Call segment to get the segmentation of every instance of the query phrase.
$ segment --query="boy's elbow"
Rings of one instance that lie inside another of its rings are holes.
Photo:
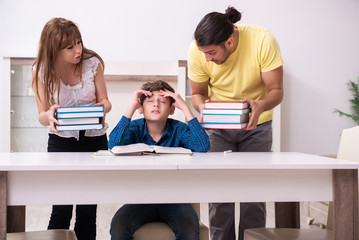
[[[198,152],[208,152],[210,149],[210,144],[211,143],[207,142],[204,144],[203,145],[201,149],[202,150]]]
[[[210,145],[209,141],[207,145],[206,143],[205,152],[208,152],[210,149]]]
[[[115,145],[115,144],[112,140],[111,142],[111,137],[108,142],[108,149],[112,149]]]

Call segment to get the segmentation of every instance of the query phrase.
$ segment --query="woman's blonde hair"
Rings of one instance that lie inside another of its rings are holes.
[[[50,106],[55,104],[54,99],[55,89],[57,89],[57,96],[59,96],[60,88],[60,82],[59,71],[57,66],[59,51],[75,43],[82,40],[81,34],[75,23],[69,20],[62,18],[53,18],[45,24],[41,34],[38,53],[34,63],[36,75],[33,79],[33,85],[35,88],[36,93],[40,98],[38,88],[39,72],[45,87],[45,102]],[[82,41],[82,53],[80,62],[76,66],[75,72],[78,68],[80,73],[82,73],[83,60],[96,56],[100,61],[104,69],[104,63],[101,57],[95,52],[85,48]]]

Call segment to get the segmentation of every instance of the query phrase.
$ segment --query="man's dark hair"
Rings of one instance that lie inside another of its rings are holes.
[[[146,82],[146,83],[142,85],[141,89],[147,91],[151,91],[149,92],[164,90],[166,89],[174,93],[175,93],[175,91],[168,83],[161,80],[157,80],[157,81],[150,82]],[[144,100],[146,97],[145,95],[141,95],[140,100],[141,105],[143,104]],[[171,97],[169,97],[171,106],[174,101],[175,103],[175,100]]]
[[[226,13],[222,14],[223,13],[213,12],[209,13],[204,17],[202,19],[199,24],[198,24],[194,34],[194,38],[198,46],[219,45],[225,41],[230,37],[234,30],[233,24],[241,20],[241,13],[237,11],[234,7],[229,7],[226,9]]]

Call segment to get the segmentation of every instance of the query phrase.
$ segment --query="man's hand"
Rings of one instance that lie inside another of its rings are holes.
[[[255,101],[251,99],[243,99],[242,102],[247,102],[250,104],[251,110],[251,116],[246,128],[244,129],[247,130],[252,130],[256,128],[257,126],[260,114],[263,112],[263,108],[260,101]]]

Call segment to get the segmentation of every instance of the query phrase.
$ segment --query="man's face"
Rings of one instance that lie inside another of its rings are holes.
[[[202,46],[198,46],[198,49],[205,54],[205,57],[207,62],[211,61],[218,65],[222,64],[227,60],[231,53],[231,52],[224,44],[222,45],[214,45]]]
[[[139,112],[144,114],[144,118],[148,121],[162,121],[162,120],[166,121],[169,115],[174,113],[174,106],[171,106],[171,103],[169,98],[168,97],[164,97],[159,91],[153,91],[151,96],[145,98],[142,105],[139,110]]]

